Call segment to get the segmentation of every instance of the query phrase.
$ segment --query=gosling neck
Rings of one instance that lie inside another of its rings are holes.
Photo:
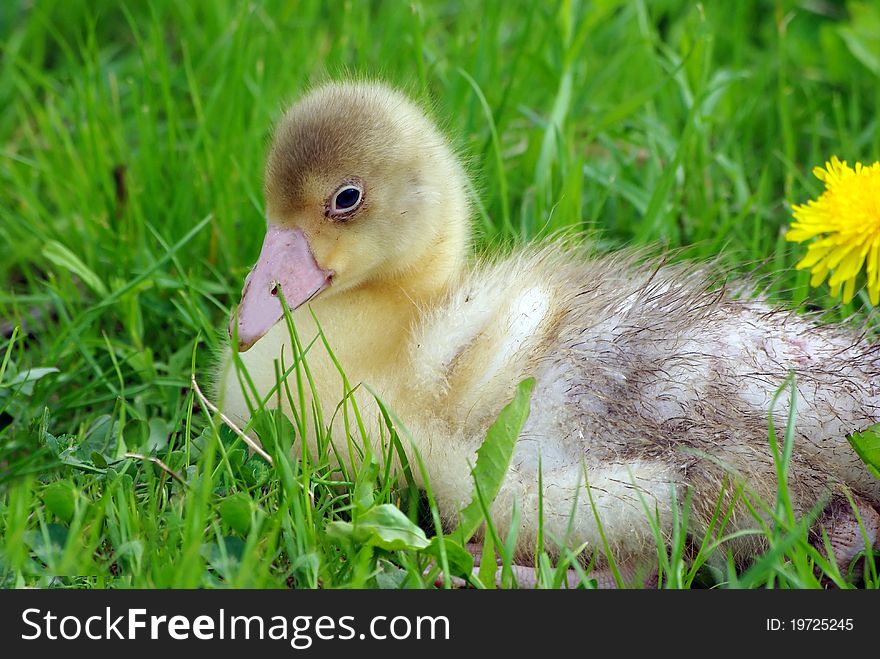
[[[346,374],[352,382],[362,380],[370,381],[388,373],[400,373],[406,366],[408,339],[421,313],[430,308],[447,293],[451,285],[460,275],[466,264],[465,247],[453,249],[427,249],[414,266],[371,279],[353,288],[322,300],[318,298],[312,306],[331,347],[336,354]]]

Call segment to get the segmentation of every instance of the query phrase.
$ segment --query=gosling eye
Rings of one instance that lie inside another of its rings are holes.
[[[346,220],[350,218],[363,202],[364,194],[362,186],[356,182],[348,182],[340,187],[332,196],[327,206],[326,213],[329,218],[339,220]]]

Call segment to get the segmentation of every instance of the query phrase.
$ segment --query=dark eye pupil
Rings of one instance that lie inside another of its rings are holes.
[[[339,192],[336,196],[336,208],[339,210],[345,210],[350,209],[356,205],[360,199],[360,192],[357,188],[351,187],[347,187]]]

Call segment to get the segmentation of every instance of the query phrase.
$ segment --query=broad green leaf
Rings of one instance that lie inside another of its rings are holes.
[[[25,395],[31,395],[33,392],[34,384],[39,380],[50,374],[58,373],[59,369],[52,367],[45,367],[41,368],[36,368],[23,371],[17,374],[8,382],[4,383],[0,382],[0,387],[18,390]]]
[[[326,526],[327,533],[332,537],[346,539],[358,544],[378,547],[389,551],[425,549],[429,544],[423,530],[414,523],[401,511],[392,504],[384,504],[374,507],[359,516],[356,524],[340,521],[331,522]]]
[[[372,508],[359,516],[356,525],[358,533],[369,533],[366,543],[391,551],[406,549],[423,549],[429,544],[424,532],[418,525],[413,522],[400,510],[392,504],[383,504]]]
[[[258,411],[252,416],[251,425],[259,437],[263,447],[271,454],[271,449],[277,445],[279,455],[290,456],[296,433],[294,427],[289,418],[281,411],[273,408]]]
[[[90,456],[90,459],[93,465],[99,469],[106,469],[108,466],[108,459],[102,454],[96,451],[93,451]]]
[[[520,433],[529,413],[529,400],[535,384],[534,378],[529,378],[520,383],[512,401],[504,407],[498,417],[489,429],[482,445],[477,452],[477,460],[472,472],[475,483],[475,487],[470,503],[461,511],[459,525],[453,534],[462,546],[472,537],[484,519],[484,515],[476,485],[487,508],[499,491],[509,466],[512,455]]]
[[[246,535],[250,528],[252,517],[252,503],[250,498],[246,494],[239,493],[225,498],[220,505],[220,513],[222,520],[242,536]]]
[[[231,468],[237,472],[244,464],[247,458],[247,451],[243,448],[236,448],[228,452],[227,458]]]
[[[155,417],[150,419],[149,424],[149,436],[145,447],[148,453],[153,453],[167,448],[170,431],[168,422],[161,418]]]
[[[106,464],[115,460],[118,447],[117,424],[110,415],[104,415],[97,417],[91,424],[80,444],[76,449],[77,457],[84,461],[90,460],[101,468],[105,468]],[[104,464],[99,466],[92,457],[96,454],[103,458]]]
[[[24,541],[31,549],[39,560],[48,565],[60,563],[70,530],[61,524],[49,523],[42,529],[35,529],[25,532]]]
[[[272,473],[272,469],[268,463],[257,453],[252,453],[247,459],[241,470],[243,476],[249,485],[256,486],[262,485],[268,481]]]
[[[49,240],[43,250],[43,255],[51,262],[67,270],[78,277],[85,284],[101,297],[107,297],[109,292],[106,286],[97,274],[93,271],[75,254],[68,248],[55,240]]]
[[[325,528],[327,535],[332,538],[338,540],[343,540],[347,542],[355,542],[355,528],[352,523],[344,521],[334,521],[328,523]]]
[[[145,421],[138,419],[131,419],[125,425],[123,431],[123,437],[127,447],[139,450],[144,450],[149,437],[149,424]]]
[[[880,424],[875,424],[860,432],[854,432],[847,438],[861,459],[863,460],[874,477],[880,479]]]
[[[233,536],[223,536],[218,542],[200,545],[200,553],[212,567],[227,579],[231,578],[239,569],[245,549],[245,542],[240,538]]]
[[[454,575],[464,577],[471,577],[474,564],[474,558],[462,545],[448,537],[442,538],[439,536],[434,536],[431,540],[428,546],[424,549],[424,553],[435,557],[439,562],[441,555],[441,551],[440,544],[443,543],[446,554],[450,572]]]
[[[121,435],[125,441],[125,445],[132,449],[136,449],[148,455],[155,455],[159,450],[168,446],[168,439],[167,424],[163,419],[153,418],[148,423],[139,419],[131,419],[127,421]]]
[[[45,367],[26,370],[19,373],[4,386],[13,387],[22,383],[33,382],[38,380],[49,374],[58,373],[60,369],[53,367]]]
[[[401,589],[407,578],[407,572],[399,568],[388,560],[379,560],[377,565],[378,569],[375,576],[376,584],[379,589]]]
[[[72,484],[68,481],[64,480],[53,483],[46,487],[43,493],[43,500],[47,508],[61,520],[68,523],[72,520],[75,509],[75,500],[76,494]]]

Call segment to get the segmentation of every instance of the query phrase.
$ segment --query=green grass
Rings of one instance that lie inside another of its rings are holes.
[[[435,507],[403,475],[379,470],[374,461],[334,471],[328,455],[304,455],[293,422],[264,414],[260,431],[275,464],[250,455],[236,435],[213,419],[191,392],[191,375],[205,383],[229,313],[263,237],[261,175],[270,125],[308,82],[346,74],[381,77],[435,103],[437,115],[468,159],[476,183],[478,249],[568,229],[590,231],[603,249],[635,244],[681,248],[681,257],[716,258],[735,272],[753,274],[776,300],[830,309],[831,317],[871,312],[866,295],[841,309],[792,268],[802,252],[782,239],[792,203],[816,196],[822,185],[808,173],[834,153],[851,162],[880,159],[880,12],[874,3],[738,2],[625,1],[485,2],[479,9],[458,2],[324,2],[206,3],[41,0],[0,5],[0,431],[0,586],[187,587],[422,587],[434,580],[421,574],[432,556],[451,568],[466,560],[454,544],[411,540],[415,521],[430,535],[440,527]],[[710,537],[693,564],[684,561],[686,518],[679,519],[669,547],[658,554],[664,585],[819,586],[812,567],[822,557],[806,543],[808,521],[792,519],[782,502],[764,515],[771,551],[739,576]],[[540,554],[541,585],[558,585],[562,571]],[[490,531],[493,543],[509,565],[511,541]],[[724,512],[719,510],[715,539],[723,536]],[[333,441],[347,441],[339,423]],[[844,584],[827,563],[828,579]],[[880,584],[872,567],[867,585]],[[395,437],[389,410],[389,447]]]

